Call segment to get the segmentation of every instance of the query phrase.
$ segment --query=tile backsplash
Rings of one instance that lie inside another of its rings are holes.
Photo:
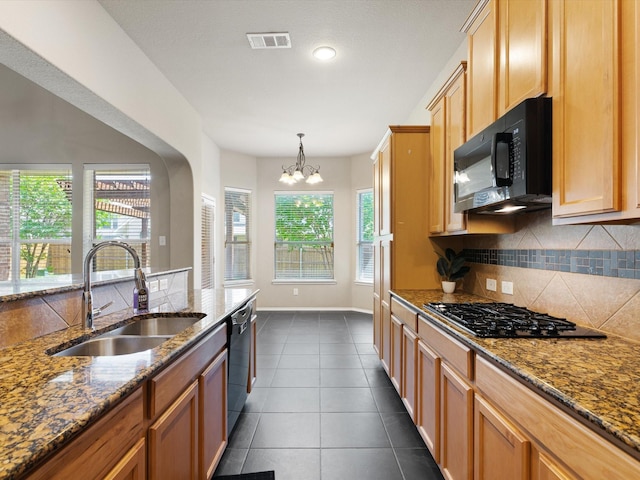
[[[50,294],[23,299],[0,302],[0,348],[2,348],[81,323],[82,289]],[[160,290],[150,294],[150,307],[152,311],[178,311],[188,307],[188,271],[161,274],[153,276],[152,280],[167,279],[167,290]],[[113,302],[103,313],[108,314],[131,307],[134,282],[128,279],[109,284],[94,285],[92,289],[94,304],[99,306]]]
[[[578,225],[552,226],[550,210],[518,216],[516,232],[512,234],[498,235],[464,236],[463,245],[471,270],[464,281],[464,290],[482,296],[523,306],[566,318],[574,322],[640,341],[640,225]],[[501,293],[501,281],[513,281],[514,295],[508,295]],[[497,279],[497,292],[486,290],[486,278]]]

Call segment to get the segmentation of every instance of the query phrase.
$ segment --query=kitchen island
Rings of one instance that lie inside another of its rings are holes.
[[[394,343],[404,356],[400,373],[395,372],[398,363],[392,352],[390,376],[400,379],[400,394],[416,391],[415,397],[402,399],[411,406],[430,396],[429,389],[421,390],[424,373],[421,362],[425,357],[415,353],[416,386],[411,385],[410,371],[412,360],[406,356],[414,351],[442,359],[443,376],[438,384],[444,393],[435,402],[445,403],[446,388],[452,378],[459,379],[465,398],[464,408],[470,419],[463,440],[469,444],[468,471],[479,472],[485,454],[482,435],[487,431],[483,425],[483,412],[503,409],[504,425],[515,425],[512,432],[503,436],[512,440],[524,430],[523,442],[531,442],[531,449],[523,448],[522,452],[558,454],[569,478],[576,476],[595,478],[604,472],[616,471],[620,458],[634,472],[640,472],[640,367],[637,362],[640,344],[609,334],[606,339],[540,338],[483,338],[472,335],[425,308],[424,303],[490,302],[490,300],[464,293],[444,294],[438,290],[397,290],[392,292],[392,325],[400,325],[401,335],[391,333],[391,338],[404,338]],[[602,449],[599,459],[573,440],[594,434],[592,443],[600,443],[612,452],[610,459],[605,458],[609,453]],[[428,430],[431,425],[425,425],[425,414],[415,413],[414,418],[419,429]],[[574,437],[558,428],[564,422],[579,433]],[[445,430],[447,419],[445,411],[437,428]],[[437,431],[427,439],[439,443],[441,433]],[[431,448],[444,459],[444,439],[439,449]],[[415,334],[415,348],[405,340]],[[567,452],[553,452],[554,442]],[[580,470],[592,468],[591,477]],[[415,405],[416,413],[421,412],[421,405]]]
[[[257,294],[256,290],[244,288],[189,291],[188,307],[178,312],[178,316],[196,313],[205,315],[200,321],[154,348],[137,354],[101,357],[56,357],[51,354],[79,341],[109,330],[127,322],[134,314],[131,308],[95,318],[95,333],[80,326],[75,326],[5,348],[0,351],[0,479],[20,478],[67,445],[151,378],[221,326],[229,315],[243,306]],[[153,312],[142,316],[152,316]]]

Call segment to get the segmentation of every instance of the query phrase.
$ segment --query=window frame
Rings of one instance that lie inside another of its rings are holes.
[[[224,253],[225,257],[224,278],[224,285],[240,285],[253,283],[252,274],[253,269],[251,260],[253,247],[252,240],[252,200],[253,190],[233,187],[224,187]],[[231,221],[233,226],[233,211],[229,212],[228,208],[227,195],[228,191],[247,195],[246,203],[247,207],[245,218],[245,224],[246,240],[242,240],[238,241],[233,239],[233,230],[227,231],[229,214],[231,214]],[[228,278],[228,268],[230,249],[237,245],[246,245],[246,274],[244,278]]]
[[[335,273],[335,192],[331,190],[315,190],[313,191],[274,191],[274,231],[273,270],[272,283],[319,284],[336,284]],[[297,242],[278,240],[277,229],[278,196],[286,197],[305,196],[313,196],[315,195],[330,196],[331,200],[331,241],[319,240]],[[286,276],[278,277],[278,245],[300,243],[303,247],[309,245],[330,245],[331,264],[329,268],[331,277],[311,277],[297,276],[299,277]]]
[[[367,188],[365,189],[358,189],[356,192],[356,258],[355,273],[355,282],[369,285],[373,285],[373,263],[371,263],[370,272],[370,278],[362,276],[363,271],[362,267],[363,255],[363,249],[369,246],[370,250],[370,262],[373,262],[373,235],[370,241],[363,238],[362,217],[362,196],[366,194],[371,194],[371,207],[373,210],[373,188]],[[373,216],[371,219],[371,226],[373,231]]]

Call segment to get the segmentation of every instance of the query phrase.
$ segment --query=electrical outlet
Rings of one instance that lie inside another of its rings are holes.
[[[298,288],[293,288],[293,295],[296,296],[298,295]]]
[[[168,279],[166,278],[160,279],[159,286],[160,290],[167,290],[168,288]]]
[[[486,289],[490,291],[497,291],[497,282],[495,279],[487,278],[486,281]]]
[[[506,281],[502,281],[501,284],[502,293],[510,295],[513,295],[513,282]]]
[[[158,291],[158,280],[154,280],[149,282],[149,289],[150,293],[153,293]]]

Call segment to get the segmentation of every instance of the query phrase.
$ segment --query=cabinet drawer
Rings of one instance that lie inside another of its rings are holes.
[[[417,332],[417,318],[418,316],[416,312],[411,310],[396,299],[397,298],[391,297],[391,313],[405,324],[415,332]]]
[[[447,363],[455,368],[469,380],[473,380],[473,365],[474,355],[472,350],[445,333],[420,316],[419,319],[418,334],[421,339],[447,361]]]
[[[223,323],[174,363],[149,381],[149,418],[153,418],[169,406],[185,389],[226,345],[227,339],[227,325]]]
[[[127,452],[143,435],[143,412],[142,389],[138,389],[111,411],[105,415],[34,473],[27,478],[31,480],[64,480],[72,478],[103,478],[120,460]]]

